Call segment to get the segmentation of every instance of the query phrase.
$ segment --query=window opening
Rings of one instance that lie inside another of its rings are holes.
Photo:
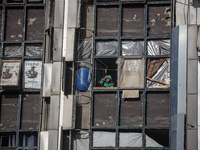
[[[116,58],[109,58],[111,59],[105,58],[98,58],[100,59],[95,59],[95,82],[94,87],[107,87],[105,88],[112,87],[110,88],[114,87],[117,87],[117,69]],[[109,78],[111,78],[109,82],[106,81],[106,79],[109,74]]]

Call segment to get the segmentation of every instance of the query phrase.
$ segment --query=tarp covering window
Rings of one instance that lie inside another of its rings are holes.
[[[143,58],[141,59],[126,59],[120,58],[115,62],[118,64],[119,76],[119,87],[122,88],[143,88],[144,86],[144,64],[145,62]]]
[[[119,146],[122,147],[142,147],[142,133],[127,132],[125,133],[121,132],[123,133],[119,133]],[[146,134],[146,147],[164,147],[158,143],[154,140],[148,136]]]
[[[20,46],[5,46],[4,51],[4,56],[21,56],[22,47]]]
[[[170,81],[170,59],[160,59],[154,60],[156,59],[152,60],[150,58],[147,62],[147,77],[160,81],[161,82],[157,82],[152,80],[147,80],[147,87],[166,86],[167,84],[169,87]],[[164,84],[160,83],[162,82],[166,84]]]
[[[123,56],[138,55],[142,55],[144,51],[144,42],[142,41],[122,41],[122,54]]]
[[[73,150],[88,150],[89,148],[89,132],[83,131],[83,130],[78,132],[74,132],[73,135]]]
[[[94,131],[93,134],[93,147],[115,147],[115,145],[116,133],[114,132],[98,131]],[[142,133],[128,132],[123,132],[119,133],[119,146],[122,147],[142,147],[143,138],[141,137],[143,136]],[[146,134],[146,147],[164,147],[161,145],[157,142],[148,136]],[[82,150],[81,148],[80,150]]]
[[[96,45],[96,56],[111,56],[115,55],[116,57],[118,48],[118,42],[116,41],[108,41],[106,42],[97,42]]]
[[[26,46],[26,51],[25,55],[28,56],[42,56],[43,51],[42,46],[38,45],[36,46]]]
[[[148,41],[147,49],[148,55],[166,55],[170,54],[170,40],[151,40],[153,41]]]
[[[77,53],[78,57],[77,55],[78,58],[76,58],[80,61],[84,61],[89,60],[91,59],[92,47],[92,42],[90,41],[84,41],[80,43],[77,49]]]
[[[93,147],[114,147],[115,145],[115,141],[116,133],[114,132],[108,132],[102,131],[104,132],[94,131],[93,134]]]

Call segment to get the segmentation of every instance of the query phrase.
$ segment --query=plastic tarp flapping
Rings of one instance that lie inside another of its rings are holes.
[[[22,47],[20,46],[6,46],[4,50],[4,55],[7,56],[21,56]]]
[[[26,46],[26,56],[42,56],[43,50],[42,46]]]
[[[142,55],[144,51],[144,42],[142,41],[122,41],[122,55],[125,56],[138,55]]]
[[[142,147],[142,133],[132,133],[134,132],[130,133],[132,132],[128,133],[127,132],[125,133],[119,133],[119,146],[122,147]],[[146,147],[164,147],[158,143],[154,140],[148,136],[146,134]]]
[[[107,42],[97,42],[96,45],[96,56],[111,56],[115,55],[116,57],[118,48],[118,42],[116,41],[109,41]]]
[[[85,131],[81,130],[83,131],[75,132],[74,131],[73,138],[73,150],[89,150],[89,133]]]
[[[115,147],[116,133],[114,132],[98,131],[94,131],[93,134],[93,147]],[[142,133],[128,132],[123,132],[119,133],[119,146],[122,147],[142,147],[142,143],[143,141],[142,137]],[[146,147],[164,147],[158,143],[154,140],[148,136],[146,134]]]
[[[94,131],[93,134],[93,147],[114,147],[115,145],[115,141],[116,133],[114,132],[104,132]]]
[[[138,59],[126,59],[120,58],[115,62],[118,64],[119,76],[119,87],[122,88],[144,88],[144,65],[145,63],[144,58]]]
[[[157,69],[151,78],[165,83],[170,84],[170,59],[165,59],[161,66]],[[153,87],[162,86],[166,86],[166,85],[161,83],[149,80],[147,80],[147,87]],[[152,60],[155,61],[160,61],[158,60]]]
[[[146,134],[146,147],[164,147],[158,143],[154,140],[148,136]]]
[[[77,49],[77,58],[79,61],[83,61],[90,60],[91,59],[92,47],[92,42],[90,41],[84,41],[80,43]]]
[[[148,55],[166,55],[170,54],[170,40],[151,40],[153,41],[148,41],[147,49]]]

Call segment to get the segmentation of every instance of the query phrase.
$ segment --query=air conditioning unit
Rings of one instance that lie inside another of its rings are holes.
[[[145,0],[120,0],[120,2],[125,3],[145,3],[147,1]]]

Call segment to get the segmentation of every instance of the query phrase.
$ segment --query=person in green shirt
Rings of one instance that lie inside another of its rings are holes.
[[[111,75],[109,75],[105,76],[105,77],[101,79],[100,84],[104,86],[105,87],[113,87],[114,85],[113,81],[112,83],[112,79]]]

